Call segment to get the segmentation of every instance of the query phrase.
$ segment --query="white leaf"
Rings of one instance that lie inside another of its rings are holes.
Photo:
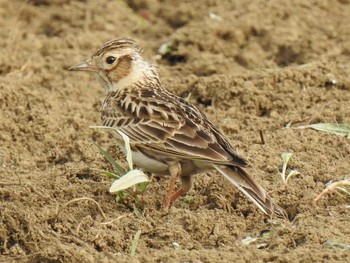
[[[149,180],[146,174],[145,174],[140,170],[131,170],[119,179],[115,180],[112,184],[109,190],[110,193],[118,192],[119,191],[124,190],[134,185],[145,182],[148,182]]]
[[[301,173],[296,170],[291,170],[289,174],[287,176],[285,180],[286,185],[290,177],[291,178],[293,176],[297,175],[301,175],[299,174]]]
[[[211,19],[219,21],[223,20],[221,16],[220,18],[220,16],[215,14],[216,13],[209,13],[208,15]]]
[[[258,239],[259,238],[255,237],[248,236],[244,238],[241,240],[241,243],[245,244],[246,245],[247,245],[258,240]]]
[[[125,143],[125,148],[127,152],[127,156],[126,157],[128,164],[130,170],[133,170],[132,151],[131,153],[130,142],[130,140],[128,136],[122,132],[118,130],[116,131],[122,136]]]

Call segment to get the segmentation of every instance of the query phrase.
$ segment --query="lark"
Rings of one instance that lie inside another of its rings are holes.
[[[104,126],[113,127],[125,134],[130,138],[133,162],[140,168],[151,173],[162,175],[171,175],[170,183],[163,205],[166,210],[173,201],[189,191],[193,185],[193,175],[209,170],[216,170],[251,200],[259,208],[267,215],[277,214],[284,215],[283,209],[274,203],[267,193],[244,169],[248,164],[243,158],[239,156],[228,140],[218,128],[199,110],[187,100],[171,93],[163,87],[156,67],[141,56],[142,50],[135,41],[123,38],[110,41],[106,43],[89,59],[68,69],[70,70],[90,72],[95,74],[104,88],[106,94],[102,106],[102,122]],[[123,138],[117,138],[117,142],[124,152]],[[175,191],[178,176],[181,180],[181,188]]]

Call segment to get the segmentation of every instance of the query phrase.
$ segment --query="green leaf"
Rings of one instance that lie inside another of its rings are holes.
[[[138,209],[135,205],[134,203],[133,206],[133,211],[137,218],[139,219],[143,218],[142,211],[141,213],[140,209]]]
[[[137,247],[138,246],[138,242],[140,238],[141,234],[141,230],[138,230],[135,235],[132,241],[131,240],[130,254],[131,256],[135,256]]]
[[[99,129],[104,129],[112,131],[118,133],[123,139],[125,143],[125,148],[127,152],[127,156],[126,157],[130,171],[131,170],[133,169],[132,154],[130,146],[130,140],[128,136],[122,132],[117,129],[113,127],[103,126],[90,126],[90,128]]]
[[[146,191],[144,190],[146,190],[149,183],[150,182],[143,182],[145,183],[141,183],[137,185],[137,190],[141,192],[142,193]]]
[[[158,50],[157,53],[163,56],[166,55],[170,55],[174,52],[172,51],[176,51],[176,49],[173,45],[168,43],[165,43],[161,45]]]
[[[273,237],[273,232],[269,230],[262,230],[258,235],[252,236],[248,236],[242,239],[241,238],[241,243],[248,245],[259,240],[261,241]]]
[[[285,163],[286,167],[291,158],[293,154],[288,152],[287,153],[283,153],[282,152],[281,157],[284,165]]]
[[[350,244],[342,243],[337,241],[331,240],[327,240],[324,244],[325,246],[337,249],[346,250],[350,250]]]
[[[120,176],[124,175],[126,172],[126,171],[121,165],[116,162],[110,154],[101,147],[99,145],[95,144],[98,148],[100,152],[107,160],[118,172]]]
[[[188,194],[184,196],[183,196],[181,204],[182,207],[187,207],[189,206],[191,202],[194,198],[192,195],[188,195]]]
[[[128,194],[126,191],[119,191],[116,196],[116,202],[120,202],[119,201],[124,199]]]
[[[110,177],[114,179],[119,179],[120,177],[120,176],[114,173],[108,171],[96,169],[93,169],[93,170],[98,172],[106,176]]]

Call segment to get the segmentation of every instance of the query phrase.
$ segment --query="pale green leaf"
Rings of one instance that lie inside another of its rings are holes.
[[[138,230],[135,235],[131,243],[130,251],[130,255],[133,256],[135,256],[137,247],[138,246],[138,242],[140,238],[141,234],[141,230]]]
[[[331,240],[327,240],[324,244],[325,246],[338,249],[345,250],[350,250],[350,244],[342,243],[337,241]]]
[[[118,171],[119,175],[120,176],[121,176],[126,173],[126,171],[121,165],[116,162],[110,154],[101,147],[99,145],[95,144],[98,148],[101,153],[114,168]]]
[[[157,53],[163,56],[166,55],[171,55],[176,49],[173,45],[168,43],[165,43],[161,45],[158,50]]]
[[[288,152],[287,153],[283,153],[281,154],[282,162],[282,169],[281,176],[284,183],[287,184],[288,177],[287,179],[286,176],[286,171],[288,163],[290,160],[293,154]]]
[[[342,187],[337,187],[335,188],[344,194],[350,196],[350,191],[349,191],[346,189]]]
[[[120,135],[121,135],[125,143],[125,148],[127,152],[127,160],[129,168],[131,171],[133,168],[132,155],[130,145],[130,140],[128,136],[122,132],[115,128],[106,126],[90,126],[90,128],[98,129],[102,129],[111,130],[118,133]]]
[[[140,209],[138,209],[135,205],[134,203],[133,206],[133,211],[136,217],[139,219],[143,218],[142,211],[141,213]]]
[[[285,183],[286,182],[287,185],[288,180],[292,177],[296,175],[300,175],[300,171],[299,173],[297,170],[294,170],[290,171],[291,172],[287,175],[286,179]]]
[[[141,183],[137,186],[137,190],[138,190],[143,193],[147,188],[149,182],[144,182],[146,183]]]
[[[105,170],[93,169],[94,170],[106,176],[110,177],[114,179],[116,179],[120,178],[120,176],[112,172],[106,171]]]
[[[288,152],[286,153],[282,153],[281,155],[283,163],[287,165],[293,154]]]
[[[346,137],[349,137],[350,133],[350,125],[346,124],[328,123],[318,123],[314,124],[296,127],[300,129],[311,128],[316,130],[330,133]]]

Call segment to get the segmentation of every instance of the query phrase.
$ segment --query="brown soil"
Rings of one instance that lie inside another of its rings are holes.
[[[0,261],[39,262],[315,262],[350,262],[350,252],[329,244],[330,240],[350,245],[349,201],[334,194],[325,195],[316,205],[313,200],[329,180],[339,180],[349,176],[350,143],[347,139],[313,130],[284,128],[291,123],[292,127],[317,122],[350,123],[350,0],[330,1],[222,1],[216,0],[196,1],[124,1],[19,0],[0,2],[0,44],[1,50],[0,81]],[[111,181],[93,169],[110,169],[93,142],[113,150],[113,142],[105,133],[88,128],[99,123],[99,112],[103,91],[98,82],[89,74],[67,72],[66,68],[89,57],[103,42],[117,37],[128,37],[137,40],[144,49],[144,55],[159,66],[164,86],[184,97],[191,93],[191,101],[207,114],[227,135],[240,154],[248,159],[251,165],[248,170],[271,194],[278,204],[285,208],[293,222],[267,218],[248,200],[216,173],[197,174],[191,201],[178,200],[167,214],[161,211],[161,199],[170,180],[166,177],[154,176],[142,202],[135,204],[144,214],[138,217],[133,213],[133,202],[129,197],[118,204],[108,190]],[[289,167],[302,173],[284,185],[276,171],[280,165],[282,152],[293,152],[293,159]],[[157,48],[164,43],[172,43],[178,50],[166,58],[157,57]],[[135,257],[128,256],[131,242],[138,229],[141,234]],[[240,240],[268,232],[267,236],[245,246]],[[260,143],[259,131],[263,132],[265,144]]]

